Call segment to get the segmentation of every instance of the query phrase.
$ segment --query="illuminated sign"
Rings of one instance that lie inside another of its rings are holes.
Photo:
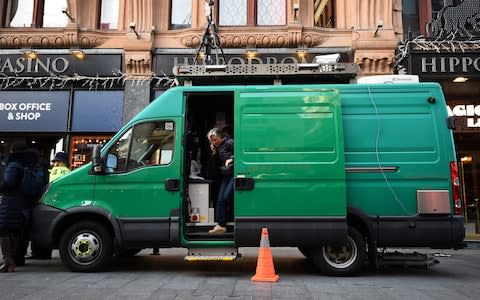
[[[458,120],[462,120],[463,124],[457,124],[460,130],[462,127],[473,128],[480,128],[480,105],[469,105],[460,104],[452,106],[447,106],[449,116],[457,117]]]
[[[5,132],[62,132],[67,131],[69,102],[69,91],[57,91],[53,92],[41,91],[2,91],[0,94],[0,131]]]

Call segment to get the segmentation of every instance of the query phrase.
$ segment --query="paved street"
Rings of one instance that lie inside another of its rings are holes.
[[[476,244],[460,251],[447,250],[441,251],[427,250],[432,254],[437,253],[439,264],[427,269],[398,267],[389,267],[377,272],[366,271],[358,277],[342,278],[328,277],[315,272],[304,257],[294,248],[272,248],[276,272],[281,276],[277,283],[253,283],[249,278],[255,273],[257,248],[240,248],[244,254],[242,258],[232,263],[213,262],[209,263],[187,263],[183,261],[185,249],[161,249],[159,257],[150,255],[151,250],[144,250],[137,256],[116,261],[109,272],[89,274],[67,272],[63,267],[55,250],[52,261],[28,260],[26,266],[17,268],[18,273],[0,274],[0,299],[205,299],[403,299],[480,299],[480,291],[478,287],[480,276],[480,245]]]

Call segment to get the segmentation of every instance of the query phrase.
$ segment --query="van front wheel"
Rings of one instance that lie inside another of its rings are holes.
[[[351,226],[348,231],[347,241],[342,245],[334,245],[336,246],[325,245],[310,252],[314,265],[323,273],[330,276],[352,276],[359,272],[366,258],[366,243],[362,234]]]
[[[109,262],[113,254],[113,239],[108,229],[101,223],[87,221],[71,225],[64,233],[61,238],[59,248],[62,261],[69,270],[76,272],[95,272],[103,269]]]

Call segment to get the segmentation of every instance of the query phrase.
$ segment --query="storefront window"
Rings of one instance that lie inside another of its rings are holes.
[[[119,7],[119,0],[102,0],[101,3],[100,30],[101,29],[107,30],[112,29],[118,29]]]
[[[77,168],[87,163],[91,160],[91,156],[94,145],[102,145],[106,143],[111,139],[111,135],[86,135],[84,136],[74,136],[71,138],[70,147],[72,155],[69,159],[69,166],[73,169]]]
[[[192,1],[190,0],[171,0],[171,12],[170,29],[175,29],[186,28],[191,27],[191,23]]]
[[[258,25],[286,25],[286,0],[218,0],[219,8],[219,24],[225,26],[238,26],[247,25],[251,26]]]
[[[151,122],[140,124],[127,131],[109,151],[107,162],[107,172],[123,172],[147,166],[156,165],[167,165],[171,163],[173,156],[175,129],[173,121],[162,121],[160,122]]]
[[[68,23],[68,18],[62,11],[67,5],[67,0],[31,0],[13,1],[8,1],[6,8],[9,16],[11,19],[9,23],[7,19],[4,23],[12,27],[65,27]]]
[[[334,0],[314,0],[314,22],[315,26],[327,28],[332,28],[335,26],[334,13]]]

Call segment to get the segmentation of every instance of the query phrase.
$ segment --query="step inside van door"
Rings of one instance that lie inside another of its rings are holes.
[[[344,238],[346,231],[346,202],[344,160],[344,145],[341,106],[339,92],[335,89],[318,89],[283,86],[271,86],[236,90],[234,102],[235,115],[234,128],[235,135],[234,150],[235,187],[234,194],[235,228],[235,240],[239,246],[258,246],[262,227],[269,228],[271,246],[300,246],[317,245],[321,242],[334,242]]]

